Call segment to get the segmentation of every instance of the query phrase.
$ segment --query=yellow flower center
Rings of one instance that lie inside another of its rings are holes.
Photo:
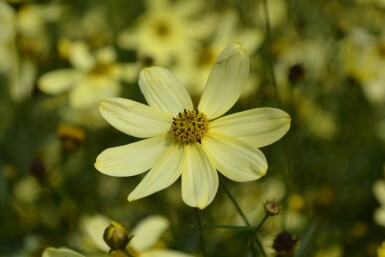
[[[170,131],[175,141],[187,144],[195,142],[201,142],[201,140],[208,130],[208,126],[209,122],[207,116],[203,113],[197,110],[193,110],[189,111],[185,110],[179,113],[176,117],[173,118],[173,122],[171,126],[171,130]]]
[[[155,32],[158,36],[163,37],[168,36],[170,33],[171,28],[170,28],[169,24],[165,21],[160,20],[155,23],[154,26]]]

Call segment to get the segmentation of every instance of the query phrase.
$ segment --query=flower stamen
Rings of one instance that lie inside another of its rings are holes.
[[[206,115],[198,110],[194,110],[188,111],[185,108],[184,111],[179,113],[176,117],[173,117],[173,121],[172,123],[170,132],[176,142],[180,142],[186,144],[196,142],[200,143],[202,138],[206,133],[208,129],[209,122]]]

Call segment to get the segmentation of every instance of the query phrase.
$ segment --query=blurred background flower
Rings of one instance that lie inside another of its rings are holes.
[[[294,249],[296,256],[330,256],[369,257],[382,255],[384,237],[384,206],[385,114],[384,39],[385,5],[383,0],[304,1],[290,0],[204,1],[164,0],[140,1],[2,0],[0,7],[0,256],[41,256],[46,247],[67,247],[83,253],[107,254],[89,243],[78,246],[86,239],[85,225],[97,212],[133,227],[154,213],[168,218],[167,229],[154,248],[172,249],[197,256],[202,255],[197,221],[193,210],[182,203],[179,182],[165,190],[133,203],[127,203],[127,196],[143,178],[115,178],[98,174],[93,165],[96,157],[104,148],[135,142],[134,138],[118,132],[102,119],[97,107],[100,98],[117,96],[145,102],[137,86],[139,69],[158,64],[170,70],[188,87],[196,103],[202,92],[208,69],[219,52],[230,43],[242,41],[250,57],[250,78],[241,99],[228,113],[233,113],[261,106],[283,109],[292,117],[291,129],[280,143],[263,147],[269,166],[268,175],[258,181],[239,184],[222,177],[215,201],[200,213],[202,226],[219,225],[247,225],[228,194],[232,195],[250,224],[257,226],[264,216],[263,203],[272,199],[281,205],[280,213],[268,219],[256,235],[268,256],[275,253],[274,240],[283,230],[299,240]],[[208,256],[245,256],[250,233],[244,230],[224,229],[203,229],[204,242]],[[249,247],[248,256],[262,256],[259,247]]]

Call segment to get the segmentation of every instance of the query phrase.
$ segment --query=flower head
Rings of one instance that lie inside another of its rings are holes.
[[[159,215],[152,215],[145,218],[138,223],[131,231],[129,237],[123,226],[115,222],[111,222],[109,218],[99,214],[86,217],[83,224],[86,234],[84,239],[80,241],[80,248],[84,248],[88,238],[95,249],[83,249],[83,251],[94,254],[91,256],[128,256],[122,251],[128,252],[132,256],[136,257],[155,256],[192,257],[192,255],[182,252],[170,249],[162,248],[157,247],[157,243],[161,241],[162,234],[168,229],[170,224],[167,218]],[[47,247],[43,253],[43,257],[82,257],[86,256],[67,248],[57,248]]]
[[[109,46],[102,47],[93,52],[85,42],[80,41],[70,42],[66,42],[68,48],[68,57],[73,67],[60,69],[51,71],[44,74],[38,79],[38,86],[40,90],[47,94],[56,95],[69,91],[69,106],[78,110],[89,110],[96,106],[98,102],[102,99],[119,95],[121,90],[120,79],[121,81],[121,64],[116,62],[116,53],[113,47]]]
[[[187,205],[203,209],[212,202],[218,188],[218,171],[229,179],[240,182],[256,180],[265,175],[267,170],[267,160],[258,148],[275,142],[287,132],[290,126],[290,116],[282,110],[271,108],[257,108],[221,117],[225,113],[235,104],[248,80],[249,62],[246,52],[239,42],[227,47],[218,57],[207,80],[206,86],[198,106],[194,108],[191,98],[181,83],[168,70],[158,67],[144,68],[139,75],[139,86],[149,106],[126,99],[118,98],[107,99],[101,102],[100,109],[102,116],[113,126],[119,130],[132,136],[147,139],[127,145],[107,149],[98,156],[95,165],[96,169],[105,174],[113,176],[133,176],[149,170],[147,175],[128,197],[129,202],[150,195],[171,185],[180,177],[182,182],[182,198]]]
[[[131,238],[128,235],[126,228],[122,225],[114,221],[111,221],[109,225],[105,230],[103,236],[104,241],[114,250],[124,250],[129,242]]]
[[[139,18],[134,26],[128,28],[121,33],[118,38],[118,42],[119,46],[125,49],[135,49],[139,59],[150,59],[157,64],[162,66],[169,65],[175,61],[178,62],[196,50],[196,46],[200,44],[199,41],[208,37],[215,28],[211,19],[202,15],[205,6],[205,2],[201,0],[174,1],[166,0],[148,0],[144,2],[146,10]]]

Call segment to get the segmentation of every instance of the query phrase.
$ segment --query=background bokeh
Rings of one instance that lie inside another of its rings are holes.
[[[143,177],[114,178],[101,174],[93,166],[97,155],[106,148],[127,144],[137,140],[114,129],[103,120],[98,111],[98,101],[115,95],[145,103],[137,83],[138,73],[142,67],[157,65],[170,69],[186,86],[196,104],[203,89],[212,64],[220,51],[233,42],[242,42],[250,55],[250,74],[249,83],[240,99],[230,112],[265,106],[283,109],[292,116],[292,125],[287,135],[275,144],[262,148],[269,163],[268,174],[260,180],[246,183],[236,183],[222,177],[222,184],[213,203],[199,213],[204,225],[245,225],[226,192],[228,188],[253,226],[257,225],[264,217],[263,204],[266,200],[276,200],[282,207],[281,213],[267,220],[258,234],[268,256],[274,256],[273,239],[284,230],[299,239],[294,256],[358,256],[377,256],[377,249],[385,237],[385,14],[385,0],[266,0],[237,1],[229,0],[151,0],[145,1],[101,0],[83,1],[68,0],[56,1],[0,0],[0,256],[41,256],[44,248],[65,246],[89,256],[108,256],[91,247],[83,234],[87,217],[102,214],[131,228],[150,215],[161,215],[170,220],[170,226],[156,247],[174,249],[202,257],[194,210],[182,203],[179,181],[169,188],[148,197],[129,203],[126,198]],[[204,230],[204,241],[209,256],[244,256],[249,234],[244,231],[220,229]]]

